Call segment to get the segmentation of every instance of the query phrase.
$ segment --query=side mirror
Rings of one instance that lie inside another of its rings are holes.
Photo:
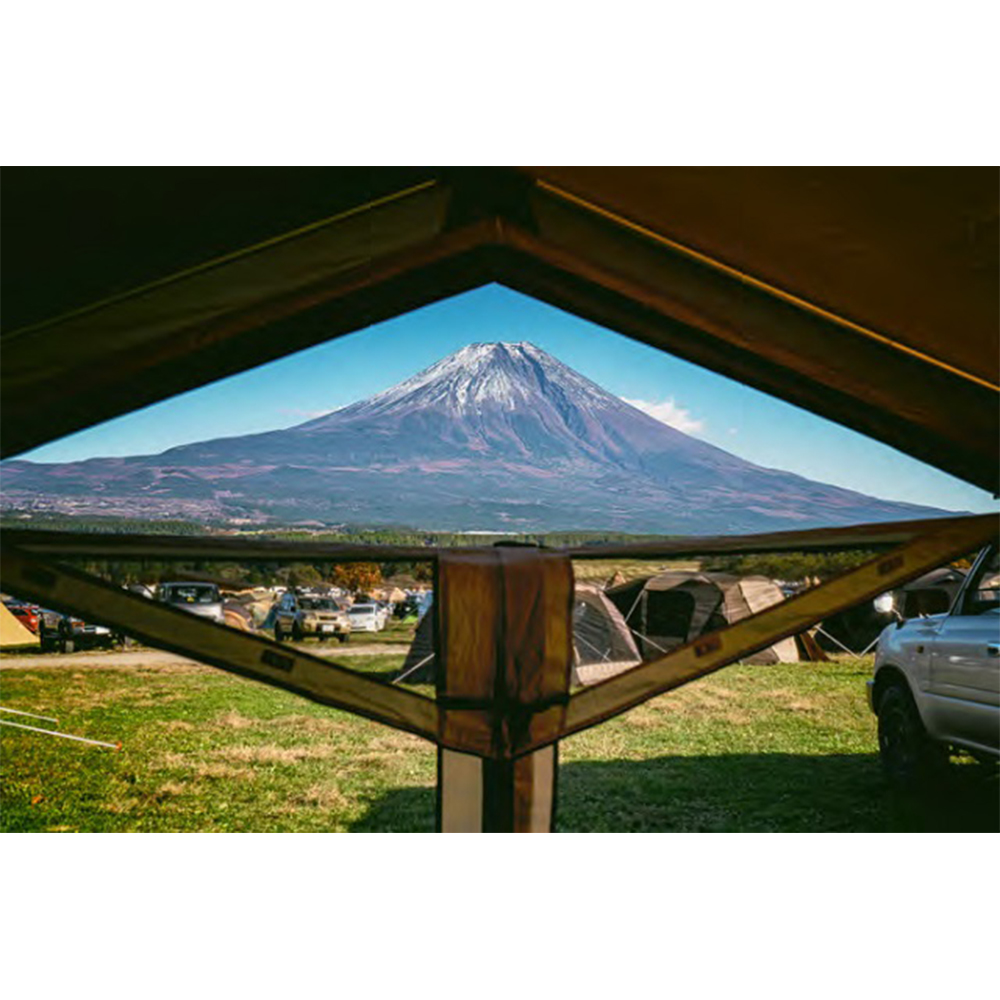
[[[880,614],[891,614],[896,620],[897,627],[903,623],[904,618],[899,609],[897,608],[895,594],[892,592],[886,592],[876,597],[873,602],[874,609]]]
[[[886,592],[876,597],[873,602],[874,609],[880,614],[888,614],[895,611],[895,599],[892,592]]]

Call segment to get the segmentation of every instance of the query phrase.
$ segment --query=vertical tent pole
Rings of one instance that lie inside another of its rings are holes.
[[[490,755],[482,756],[438,748],[438,829],[444,832],[547,832],[554,828],[557,752],[555,741],[530,753],[518,753],[519,745],[558,731],[564,718],[572,663],[572,567],[567,557],[530,548],[498,548],[493,551],[443,556],[439,561],[435,617],[437,652],[437,697],[444,710],[484,709],[491,718],[492,741]]]

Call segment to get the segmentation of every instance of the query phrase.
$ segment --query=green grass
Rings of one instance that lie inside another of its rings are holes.
[[[404,645],[408,647],[412,642],[415,634],[416,622],[401,622],[390,619],[383,630],[378,632],[352,632],[350,638],[343,648],[350,650],[351,646],[384,645]],[[318,639],[309,638],[293,645],[307,652],[318,648],[335,650],[341,646],[338,640],[331,638]],[[273,633],[269,630],[260,630],[259,634],[267,638],[273,638]]]
[[[604,584],[618,573],[627,581],[642,577],[651,576],[667,570],[700,570],[701,562],[697,559],[628,559],[613,558],[609,559],[573,559],[574,576],[577,581]]]
[[[375,633],[357,632],[352,634],[348,644],[366,645],[372,643],[383,644],[404,644],[408,646],[412,643],[415,634],[416,626],[415,622],[404,623],[390,618],[383,630]]]
[[[204,667],[66,667],[3,670],[0,691],[5,706],[59,717],[62,730],[123,744],[121,753],[11,729],[0,728],[0,828],[6,831],[252,831],[432,830],[434,822],[435,751],[428,742],[278,690]],[[995,771],[956,763],[947,787],[935,798],[906,799],[891,794],[883,781],[875,752],[875,723],[864,702],[864,682],[872,666],[869,658],[828,663],[747,667],[738,664],[562,742],[560,749],[558,825],[561,830],[996,830],[999,826]],[[350,664],[382,678],[393,675],[403,657],[382,655],[357,659]]]

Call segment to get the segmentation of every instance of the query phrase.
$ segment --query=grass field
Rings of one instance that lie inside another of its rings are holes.
[[[699,570],[702,563],[698,560],[672,559],[630,559],[613,558],[603,559],[573,560],[574,578],[579,581],[604,584],[618,573],[626,581],[659,573],[668,570]]]
[[[434,823],[435,752],[431,745],[414,737],[203,666],[128,667],[67,665],[53,668],[5,669],[0,676],[0,695],[5,706],[57,717],[63,730],[124,745],[121,753],[3,727],[1,733],[0,827],[6,831],[430,831]],[[827,663],[731,667],[561,743],[558,785],[558,829],[581,831],[768,831],[993,830],[1000,828],[996,774],[971,763],[955,763],[947,786],[935,797],[905,798],[892,794],[883,781],[875,752],[875,726],[864,702],[864,681],[871,669],[871,658]],[[382,677],[391,676],[403,659],[401,655],[361,657],[355,665]]]

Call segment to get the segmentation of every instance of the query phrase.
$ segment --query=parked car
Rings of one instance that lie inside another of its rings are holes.
[[[287,591],[276,605],[273,627],[276,641],[281,641],[288,637],[297,642],[311,636],[321,639],[335,637],[342,643],[348,641],[353,625],[348,615],[341,610],[333,599],[324,597],[301,596]]]
[[[13,617],[19,621],[23,626],[31,632],[37,634],[39,629],[40,613],[41,609],[36,605],[17,600],[5,600],[4,604]]]
[[[949,608],[907,620],[899,614],[896,623],[885,627],[878,640],[873,678],[868,682],[869,705],[877,716],[880,755],[888,778],[899,786],[914,787],[940,773],[951,747],[966,750],[981,760],[994,761],[1000,758],[1000,570],[997,544],[983,549]],[[876,599],[882,611],[893,609],[890,594]]]
[[[219,589],[215,584],[199,582],[170,582],[160,584],[157,589],[157,598],[161,601],[183,610],[219,623],[224,623],[223,601]]]
[[[381,630],[380,616],[375,605],[371,603],[353,604],[348,611],[352,631],[371,632],[377,632]]]
[[[70,653],[78,649],[99,646],[113,646],[122,640],[120,634],[107,627],[86,622],[76,617],[45,609],[39,609],[39,625],[38,632],[41,649],[47,651],[57,650],[63,653]]]

